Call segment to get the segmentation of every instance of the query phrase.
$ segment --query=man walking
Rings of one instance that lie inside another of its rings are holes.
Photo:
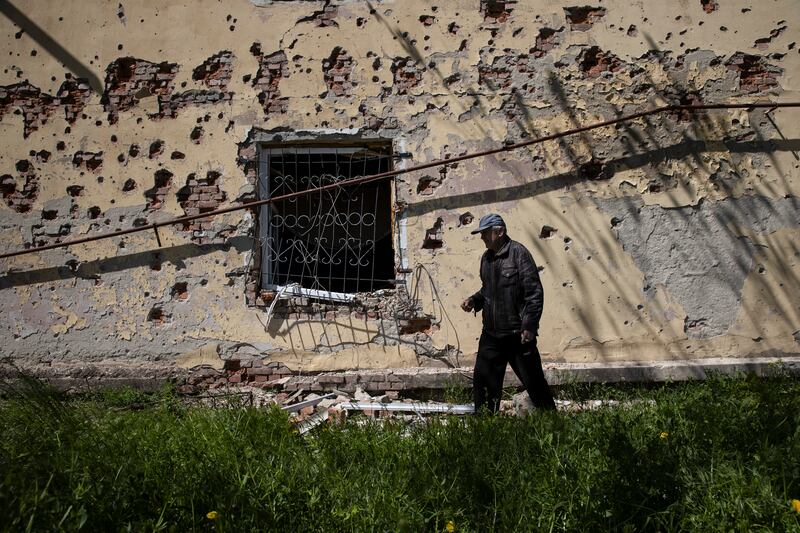
[[[509,364],[524,386],[535,406],[542,409],[555,409],[555,404],[543,372],[540,355],[535,341],[543,308],[543,289],[536,265],[529,251],[521,244],[508,238],[505,223],[499,214],[488,214],[480,219],[478,228],[470,233],[479,233],[487,249],[481,258],[480,267],[481,289],[463,302],[461,306],[464,311],[482,311],[483,325],[474,372],[473,385],[475,409],[477,413],[485,405],[491,413],[497,412],[501,398],[503,382],[507,364]]]

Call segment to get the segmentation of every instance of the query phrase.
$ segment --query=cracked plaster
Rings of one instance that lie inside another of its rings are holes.
[[[451,346],[468,361],[476,350],[479,319],[459,312],[458,303],[475,288],[480,245],[458,219],[464,213],[502,212],[516,238],[531,248],[542,270],[547,299],[540,346],[546,360],[581,361],[645,360],[797,352],[797,209],[800,115],[794,110],[704,113],[694,123],[681,116],[653,118],[454,165],[433,174],[436,188],[419,187],[431,172],[403,175],[396,180],[407,252],[401,277],[413,288],[412,269],[421,264],[431,276],[419,285],[419,312],[437,326],[426,332],[399,336],[396,319],[282,317],[265,326],[263,310],[246,306],[245,296],[254,221],[249,213],[231,213],[215,219],[213,232],[220,240],[198,247],[181,228],[160,230],[162,250],[148,232],[4,261],[0,278],[0,303],[10,312],[0,326],[5,355],[19,360],[88,361],[172,365],[182,355],[216,343],[220,357],[237,357],[242,343],[258,347],[255,352],[299,370],[428,365]],[[51,242],[183,215],[177,193],[191,174],[219,173],[223,206],[252,197],[254,187],[237,147],[256,132],[344,132],[392,140],[412,155],[409,165],[563,130],[670,102],[797,98],[800,63],[792,3],[726,2],[708,14],[699,0],[679,6],[603,1],[605,13],[587,28],[571,29],[563,8],[579,4],[517,1],[508,15],[488,22],[477,2],[442,2],[434,13],[425,2],[375,2],[373,13],[361,2],[327,2],[336,25],[301,22],[321,10],[322,2],[266,1],[210,6],[204,11],[125,1],[123,25],[114,5],[98,8],[73,0],[54,8],[42,0],[26,3],[26,13],[103,80],[106,66],[123,57],[176,65],[171,93],[205,96],[206,85],[192,74],[220,54],[231,60],[225,100],[190,101],[173,115],[160,117],[158,98],[141,93],[138,105],[118,110],[117,124],[109,124],[99,96],[92,93],[69,123],[58,110],[31,131],[12,105],[3,113],[0,173],[16,177],[15,163],[30,160],[39,181],[30,212],[18,213],[0,203],[2,250],[15,250],[34,240]],[[50,53],[31,54],[39,45],[3,18],[0,36],[10,53],[0,87],[26,80],[42,94],[57,96],[65,69]],[[782,71],[764,93],[742,96],[740,75],[725,64],[739,52],[757,56]],[[354,58],[349,94],[319,98],[327,89],[322,64],[338,46]],[[253,84],[261,66],[252,43],[266,56],[286,54],[274,95],[279,105],[266,108]],[[592,46],[618,60],[614,68],[583,72],[579,57]],[[394,90],[393,64],[414,65],[413,80],[403,91]],[[93,170],[71,164],[75,153],[103,153],[102,167]],[[171,186],[158,194],[158,210],[149,209],[157,172],[171,172]],[[440,219],[441,248],[422,249],[426,233]],[[481,83],[482,74],[503,71],[502,83]],[[186,300],[173,297],[174,284],[187,283]],[[538,238],[543,226],[559,228],[551,239]],[[556,31],[545,47],[540,37],[543,27]],[[163,141],[162,153],[143,153],[155,141]],[[682,276],[686,264],[701,274]],[[56,218],[43,220],[43,211],[56,211]]]

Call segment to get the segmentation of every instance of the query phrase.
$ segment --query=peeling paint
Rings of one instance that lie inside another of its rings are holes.
[[[56,304],[52,305],[53,312],[67,319],[64,323],[52,325],[50,329],[56,335],[62,334],[66,333],[72,329],[81,330],[87,327],[87,322],[85,318],[79,317],[73,312],[61,308]]]
[[[679,301],[686,313],[684,330],[690,338],[708,338],[726,333],[732,324],[742,304],[741,293],[746,278],[753,268],[753,258],[759,246],[744,235],[748,232],[759,234],[771,233],[781,229],[800,229],[800,220],[797,216],[800,203],[796,197],[778,200],[761,197],[743,197],[738,199],[728,199],[713,204],[705,203],[692,207],[667,210],[657,206],[644,206],[635,200],[623,199],[601,201],[600,206],[605,212],[614,216],[614,231],[626,252],[630,253],[645,275],[643,293],[649,299],[659,290],[666,290]]]
[[[268,321],[265,310],[277,295],[260,289],[261,255],[258,211],[236,212],[159,229],[160,242],[150,231],[7,260],[0,267],[0,302],[9,313],[0,326],[5,355],[19,361],[52,360],[56,369],[90,364],[149,369],[185,366],[207,359],[214,368],[244,354],[270,365],[276,377],[294,371],[469,365],[477,347],[480,318],[459,311],[459,302],[478,287],[477,267],[483,244],[468,232],[483,213],[499,212],[537,260],[547,296],[539,343],[545,361],[588,362],[677,359],[798,353],[800,257],[797,252],[800,115],[795,109],[675,112],[394,178],[391,199],[382,207],[393,220],[394,278],[388,293],[357,295],[350,307],[300,298],[279,301]],[[260,0],[205,6],[162,6],[136,1],[103,9],[73,0],[54,6],[42,0],[31,0],[23,9],[83,65],[82,76],[7,20],[0,20],[0,36],[8,53],[0,84],[0,122],[4,138],[0,159],[0,249],[8,251],[129,228],[260,199],[260,147],[307,148],[378,142],[392,146],[394,169],[538,137],[670,103],[778,101],[797,95],[800,59],[794,2],[738,3],[693,0],[679,5],[606,1],[589,5],[489,0],[432,4],[419,1],[371,3],[348,1],[294,2]],[[91,92],[87,74],[105,81],[101,94]]]

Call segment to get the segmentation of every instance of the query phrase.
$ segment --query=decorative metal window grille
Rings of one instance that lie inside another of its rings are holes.
[[[333,184],[340,186],[279,201],[261,207],[259,235],[262,245],[261,288],[276,289],[292,284],[306,290],[292,292],[324,298],[345,299],[344,295],[393,287],[395,273],[392,235],[391,180],[347,186],[348,181],[363,176],[385,172],[391,169],[391,150],[388,145],[365,147],[310,147],[266,148],[262,150],[259,194],[261,198],[270,198]]]

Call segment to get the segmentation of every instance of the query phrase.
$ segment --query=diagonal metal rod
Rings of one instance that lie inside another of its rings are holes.
[[[356,185],[385,179],[399,175],[489,155],[506,152],[595,129],[630,121],[647,116],[676,111],[696,111],[720,109],[732,109],[779,108],[800,107],[800,102],[758,102],[754,103],[736,103],[677,105],[668,105],[565,131],[496,148],[403,168],[323,186],[242,204],[195,215],[181,217],[100,235],[70,240],[58,243],[0,254],[0,259],[39,252],[144,231],[155,230],[159,227],[176,225],[198,219],[211,217],[245,209],[250,209],[260,206],[338,187]]]

